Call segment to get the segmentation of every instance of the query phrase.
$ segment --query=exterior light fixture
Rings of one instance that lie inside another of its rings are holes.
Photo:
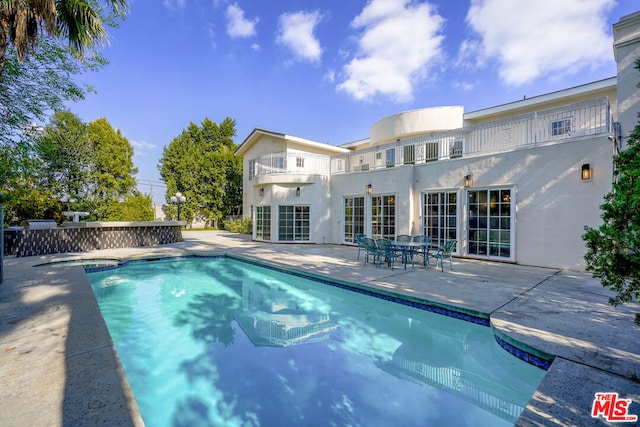
[[[472,184],[472,176],[470,175],[466,175],[464,178],[464,187],[470,187]]]
[[[587,181],[591,179],[592,171],[589,163],[587,163],[582,165],[581,170],[581,178],[583,181]]]
[[[180,221],[180,214],[181,210],[180,209],[180,205],[185,203],[186,201],[186,197],[184,196],[179,192],[178,192],[173,196],[171,196],[170,201],[172,204],[176,204],[178,209],[178,221]]]
[[[300,187],[297,187],[296,190],[296,196],[298,196],[299,198],[301,190]]]
[[[373,191],[372,186],[372,184],[367,184],[366,189],[366,194],[371,195]]]
[[[264,188],[260,188],[258,191],[259,197],[264,197]]]

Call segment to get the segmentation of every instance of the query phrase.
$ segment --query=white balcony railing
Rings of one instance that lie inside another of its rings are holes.
[[[254,159],[249,162],[249,167],[254,169],[250,177],[256,176],[276,174],[326,175],[330,174],[330,158],[327,156],[323,156],[306,153],[293,153],[280,152],[273,153]]]
[[[388,144],[331,157],[331,174],[338,174],[383,168],[463,157],[482,155],[514,150],[524,147],[552,143],[561,143],[573,138],[607,133],[611,131],[611,121],[609,105],[606,97],[600,98],[551,109],[543,110],[436,134],[415,137]]]

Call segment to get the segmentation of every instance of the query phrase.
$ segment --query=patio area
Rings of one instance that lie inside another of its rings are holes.
[[[516,425],[541,425],[584,426],[606,424],[603,420],[590,417],[595,392],[617,392],[621,398],[633,400],[628,414],[640,415],[640,327],[634,325],[633,317],[639,306],[612,307],[607,303],[610,292],[588,274],[550,269],[453,258],[453,270],[436,268],[377,268],[356,260],[358,249],[354,246],[299,244],[271,244],[251,241],[248,236],[214,231],[183,231],[184,242],[152,247],[101,250],[79,253],[5,259],[4,280],[0,291],[0,426],[42,425],[144,425],[141,418],[82,267],[50,268],[32,268],[36,264],[61,260],[100,258],[134,259],[212,253],[236,254],[313,274],[346,281],[488,316],[497,332],[524,347],[556,356],[554,362]]]

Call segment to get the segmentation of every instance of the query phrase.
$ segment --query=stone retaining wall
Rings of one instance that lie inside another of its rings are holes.
[[[78,252],[101,249],[149,246],[167,244],[182,241],[181,229],[185,222],[169,221],[163,222],[99,223],[84,223],[68,224],[64,227],[52,229],[33,229],[9,230],[5,231],[5,254],[15,255],[21,257],[58,253]]]

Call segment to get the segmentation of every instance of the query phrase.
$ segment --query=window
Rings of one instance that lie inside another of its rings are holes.
[[[375,152],[375,166],[378,167],[382,167],[383,165],[383,159],[382,154],[384,154],[380,151],[376,151],[378,152]]]
[[[278,226],[279,228],[278,241],[308,241],[310,237],[309,231],[310,229],[310,225],[309,206],[291,205],[279,206],[279,221]]]
[[[386,167],[394,167],[395,163],[395,148],[391,148],[386,150]]]
[[[249,160],[248,165],[248,179],[251,181],[255,175],[256,170],[255,165],[256,167],[256,161],[254,160]]]
[[[264,240],[268,241],[271,240],[271,206],[257,206],[256,209],[255,219],[256,227],[256,239],[260,240]]]
[[[430,142],[425,144],[425,162],[433,161],[438,160],[438,152],[439,146],[438,142]]]
[[[299,168],[304,168],[304,157],[296,157],[296,167]]]
[[[344,200],[344,242],[355,243],[355,236],[359,234],[364,234],[364,219],[365,213],[364,209],[365,197],[346,197]]]
[[[566,118],[551,122],[551,135],[553,136],[570,135],[572,129],[572,125],[573,121],[572,118]]]
[[[415,145],[411,144],[413,145],[407,145],[403,146],[404,164],[414,164],[415,162]]]
[[[462,156],[463,152],[463,142],[465,142],[461,139],[457,139],[455,140],[450,142],[450,152],[449,154],[450,158],[457,158]]]
[[[272,174],[273,173],[281,173],[285,171],[286,167],[285,157],[280,155],[274,155],[271,159]]]
[[[457,239],[457,192],[451,191],[449,192],[432,192],[424,194],[423,199],[423,234],[431,237],[433,244],[442,247],[447,240]]]
[[[469,254],[504,259],[512,259],[512,229],[511,225],[512,213],[512,198],[510,189],[497,189],[493,190],[468,191],[468,234]]]
[[[372,197],[371,218],[371,237],[382,237],[390,239],[395,239],[395,223],[396,219],[395,204],[395,195],[385,195],[383,196],[376,196]]]

